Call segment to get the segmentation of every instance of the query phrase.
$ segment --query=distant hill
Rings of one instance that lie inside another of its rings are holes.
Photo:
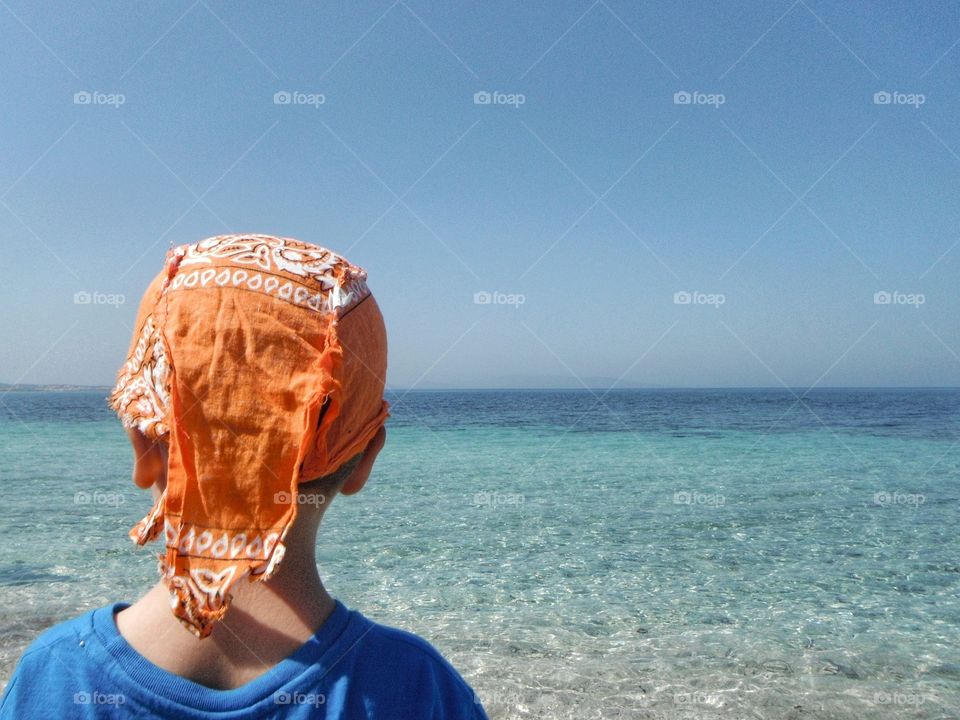
[[[101,386],[58,384],[18,384],[0,383],[0,392],[56,392],[97,391],[110,392],[113,386]]]
[[[663,389],[663,386],[639,383],[633,381],[604,376],[585,376],[578,378],[571,375],[500,375],[483,379],[478,382],[467,385],[449,382],[435,381],[424,382],[415,386],[416,390],[515,390],[520,389],[543,390],[577,390],[640,389]],[[403,392],[409,389],[402,386],[388,386],[388,392]]]

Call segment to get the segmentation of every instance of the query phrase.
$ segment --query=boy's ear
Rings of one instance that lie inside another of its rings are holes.
[[[340,489],[340,493],[344,495],[353,495],[360,491],[366,483],[372,470],[375,461],[380,451],[384,447],[386,436],[386,427],[381,427],[377,434],[372,438],[366,447],[359,463]]]
[[[165,485],[167,465],[166,448],[162,442],[155,442],[148,439],[138,428],[130,428],[126,430],[134,452],[134,465],[132,475],[133,482],[141,489],[147,489],[157,483],[161,491]]]

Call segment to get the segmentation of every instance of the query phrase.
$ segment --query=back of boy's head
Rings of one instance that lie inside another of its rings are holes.
[[[284,556],[284,538],[297,514],[298,484],[332,475],[365,448],[389,415],[383,394],[386,365],[386,333],[379,309],[366,284],[366,272],[327,249],[290,239],[259,235],[228,235],[174,248],[168,253],[165,268],[150,284],[141,303],[130,351],[109,401],[125,425],[168,445],[167,486],[148,515],[129,532],[139,545],[163,535],[166,548],[159,565],[170,592],[172,612],[199,637],[206,637],[229,606],[229,589],[245,575],[252,581],[270,578]]]

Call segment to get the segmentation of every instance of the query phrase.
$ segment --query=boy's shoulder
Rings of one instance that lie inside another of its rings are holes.
[[[97,693],[99,670],[87,661],[86,654],[91,645],[94,610],[81,615],[54,625],[42,632],[23,652],[0,700],[0,719],[38,717],[43,713],[48,717],[89,717],[92,693]]]
[[[93,631],[93,616],[95,611],[91,610],[83,614],[58,623],[47,628],[25,649],[21,657],[21,662],[30,662],[43,661],[51,654],[67,653],[84,648],[87,639]]]
[[[357,716],[481,720],[487,717],[472,688],[431,643],[416,634],[379,623],[339,604],[335,616],[301,650],[251,684],[231,691],[213,691],[172,676],[156,668],[125,644],[110,616],[125,604],[106,606],[48,628],[26,649],[0,703],[0,719],[38,717],[32,709],[42,700],[47,717],[91,718],[97,711],[158,714],[190,705],[189,717],[213,717],[229,696],[235,710],[257,708],[272,717],[281,702],[286,717],[311,717],[308,707],[294,704],[322,697],[329,717],[342,718]]]
[[[444,657],[432,644],[422,637],[406,630],[380,623],[364,617],[365,622],[369,623],[369,641],[397,653],[415,656],[426,662],[435,663],[448,668],[449,664]]]
[[[351,670],[363,674],[368,671],[385,674],[400,685],[410,683],[420,685],[427,682],[443,695],[450,699],[454,697],[476,702],[475,693],[449,661],[432,644],[422,637],[409,631],[376,622],[354,611],[364,625],[362,634],[357,641],[357,662]]]
[[[357,651],[364,659],[364,666],[371,662],[389,664],[398,669],[409,671],[418,666],[430,668],[439,675],[469,690],[469,687],[454,667],[429,641],[412,632],[378,622],[369,618],[357,610],[350,611],[358,623],[356,647],[345,649]],[[21,662],[44,662],[52,654],[61,654],[82,651],[94,629],[94,615],[96,609],[48,627],[24,650]],[[101,612],[108,611],[112,614],[127,605],[117,604],[100,608]]]

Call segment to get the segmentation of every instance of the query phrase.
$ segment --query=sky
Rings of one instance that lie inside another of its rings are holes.
[[[126,354],[139,298],[170,246],[237,231],[290,236],[332,248],[365,268],[389,328],[389,385],[396,388],[562,387],[960,386],[960,5],[951,2],[859,3],[819,0],[752,2],[471,2],[231,3],[206,0],[153,3],[42,3],[0,2],[3,92],[0,96],[0,382],[110,385]]]

